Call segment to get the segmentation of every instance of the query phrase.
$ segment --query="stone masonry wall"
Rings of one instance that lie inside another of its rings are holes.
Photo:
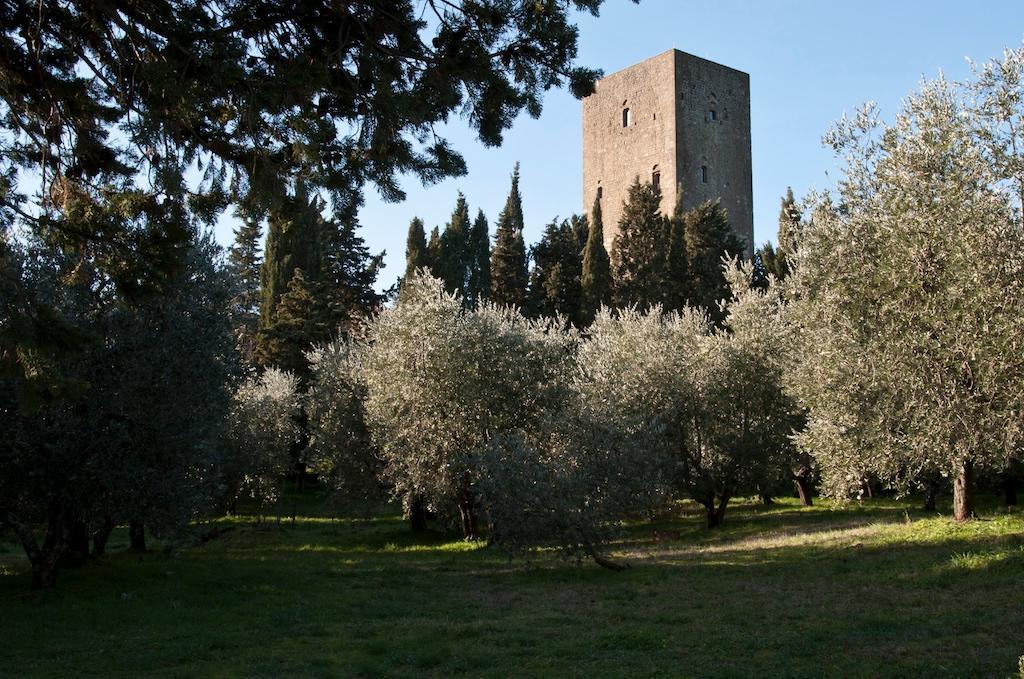
[[[749,257],[753,255],[753,235],[749,76],[745,73],[681,52],[676,52],[676,80],[679,84],[677,124],[677,163],[684,210],[689,210],[707,200],[720,199],[728,213],[731,226],[738,237],[746,243]]]
[[[632,181],[638,176],[642,182],[650,182],[656,166],[660,171],[660,185],[664,188],[675,186],[675,134],[674,55],[669,51],[609,76],[597,82],[595,93],[583,100],[583,193],[584,211],[589,215],[600,186],[605,243],[610,252],[622,206]],[[630,124],[623,128],[623,111],[629,108]],[[670,212],[673,204],[669,203],[662,208]]]
[[[611,251],[623,202],[635,177],[648,183],[656,170],[660,175],[663,213],[672,213],[680,190],[685,210],[706,200],[720,197],[737,235],[747,243],[749,255],[753,252],[752,199],[750,138],[749,75],[676,50],[670,50],[598,81],[594,94],[583,100],[583,210],[589,215],[600,186],[606,248]],[[629,126],[623,126],[623,110],[629,108]]]

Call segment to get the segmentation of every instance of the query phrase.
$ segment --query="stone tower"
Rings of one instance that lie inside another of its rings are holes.
[[[606,248],[610,251],[628,188],[637,176],[643,182],[655,182],[662,190],[662,213],[670,214],[680,196],[687,211],[707,200],[721,199],[736,235],[747,244],[748,257],[753,255],[753,234],[749,74],[673,49],[610,75],[597,82],[595,92],[583,100],[583,208],[589,214],[596,196],[601,200]]]

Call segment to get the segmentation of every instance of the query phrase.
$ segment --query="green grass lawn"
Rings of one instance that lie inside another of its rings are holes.
[[[61,575],[57,591],[31,592],[24,558],[14,543],[0,541],[0,676],[452,676],[917,676],[1016,677],[1019,656],[1024,655],[1024,514],[991,507],[979,520],[963,526],[894,501],[877,500],[854,506],[802,508],[788,500],[766,509],[751,503],[730,507],[723,529],[709,533],[694,508],[684,506],[674,519],[634,526],[612,552],[633,567],[619,573],[542,556],[528,564],[440,533],[413,536],[397,516],[337,520],[322,516],[311,499],[294,525],[254,525],[251,518],[221,521],[235,528],[206,543],[137,556],[124,552],[126,535],[114,534],[109,557]]]

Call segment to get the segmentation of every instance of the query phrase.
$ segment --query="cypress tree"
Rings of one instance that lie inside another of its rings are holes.
[[[417,270],[430,266],[428,246],[423,222],[418,217],[414,217],[410,224],[407,237],[406,252],[406,267],[403,280],[408,280]]]
[[[319,290],[328,309],[332,335],[340,331],[342,336],[348,336],[357,331],[370,315],[380,307],[390,292],[380,295],[374,288],[386,253],[371,255],[364,241],[356,232],[358,225],[353,214],[348,214],[344,218],[321,219],[322,259],[320,269]]]
[[[490,245],[488,223],[483,211],[479,210],[471,230],[468,247],[469,265],[466,299],[470,306],[475,308],[479,300],[488,298],[490,294]]]
[[[763,289],[768,287],[768,274],[774,275],[779,281],[788,274],[788,263],[783,253],[775,248],[771,242],[767,242],[755,251],[754,258],[754,277],[753,281],[756,286]]]
[[[552,317],[560,314],[575,324],[579,324],[580,297],[580,281],[582,270],[581,254],[577,243],[578,221],[563,220],[560,224],[556,219],[547,225],[540,241],[532,249],[533,266],[528,293],[528,310],[532,315]]]
[[[604,245],[603,226],[600,199],[595,199],[588,227],[588,233],[583,252],[581,280],[581,303],[579,316],[581,325],[585,327],[591,323],[601,305],[611,303],[611,274],[609,257]]]
[[[245,218],[234,232],[234,241],[228,253],[228,267],[234,283],[236,292],[231,301],[231,313],[235,330],[237,346],[244,362],[249,365],[253,362],[260,307],[260,282],[262,263],[259,251],[259,243],[262,233],[259,222],[252,218]]]
[[[312,346],[328,342],[334,334],[333,312],[325,302],[321,284],[307,279],[302,269],[295,269],[285,293],[281,296],[271,321],[260,329],[257,351],[257,358],[260,364],[290,371],[297,375],[305,382],[309,374],[309,367],[305,354]]]
[[[766,243],[758,252],[765,275],[770,273],[780,280],[786,278],[790,271],[790,261],[796,252],[798,238],[801,226],[802,215],[796,203],[791,187],[788,187],[786,194],[781,200],[778,228],[778,247],[773,247],[770,243]]]
[[[659,188],[649,183],[640,184],[638,176],[629,189],[612,249],[611,262],[614,289],[613,298],[616,306],[622,307],[635,305],[642,310],[663,301],[664,251],[665,218],[659,213],[661,194]]]
[[[727,214],[718,201],[708,201],[688,212],[684,215],[686,249],[688,254],[689,275],[692,281],[690,304],[705,308],[715,323],[721,323],[725,318],[717,303],[729,296],[729,290],[722,267],[722,257],[742,257],[745,248],[729,227]]]
[[[666,235],[665,260],[662,283],[663,295],[663,306],[668,311],[679,310],[686,306],[691,290],[691,286],[685,232],[685,220],[680,200],[679,200],[671,218],[665,221]]]
[[[286,197],[278,208],[270,212],[264,254],[264,260],[260,275],[261,298],[260,303],[260,323],[261,328],[272,322],[278,300],[284,294],[295,270],[302,269],[307,280],[319,280],[322,257],[321,246],[322,231],[319,201],[315,197],[311,199],[303,186],[299,185],[294,196]]]
[[[436,225],[432,230],[427,247],[426,265],[430,268],[432,274],[436,277],[440,277],[441,250],[441,237],[439,229]]]
[[[439,273],[449,292],[458,292],[465,296],[468,279],[468,262],[469,238],[472,227],[470,221],[468,205],[464,195],[460,191],[452,216],[440,238],[440,252]]]
[[[511,188],[505,206],[499,216],[496,231],[496,240],[491,259],[491,300],[497,304],[519,307],[524,306],[528,284],[528,274],[526,248],[523,238],[523,217],[521,197],[519,191],[519,164],[516,163],[512,177]]]
[[[778,243],[778,251],[786,259],[791,258],[796,252],[801,223],[802,215],[796,203],[791,187],[787,187],[787,191],[781,202],[779,220]],[[788,273],[788,264],[785,271]]]

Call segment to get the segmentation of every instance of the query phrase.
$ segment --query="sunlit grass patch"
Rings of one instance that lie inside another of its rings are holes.
[[[686,502],[652,522],[633,520],[607,551],[633,568],[616,574],[545,548],[524,559],[438,529],[413,534],[392,507],[383,509],[377,519],[339,519],[318,515],[322,505],[308,500],[294,522],[256,524],[250,515],[198,526],[197,537],[214,527],[231,527],[202,542],[199,538],[140,556],[128,553],[121,530],[111,539],[118,547],[97,563],[63,571],[57,592],[30,593],[25,558],[14,550],[0,553],[0,628],[6,667],[18,667],[17,676],[130,675],[199,676],[606,676],[1010,676],[1024,645],[1024,516],[992,510],[964,526],[903,502],[884,500],[805,508],[787,497],[768,508],[746,499],[730,507],[724,527],[708,532],[698,509]]]
[[[949,567],[960,570],[976,571],[988,568],[995,564],[1005,561],[1012,555],[1008,552],[1004,551],[989,551],[987,552],[966,552],[954,554],[950,559]]]

